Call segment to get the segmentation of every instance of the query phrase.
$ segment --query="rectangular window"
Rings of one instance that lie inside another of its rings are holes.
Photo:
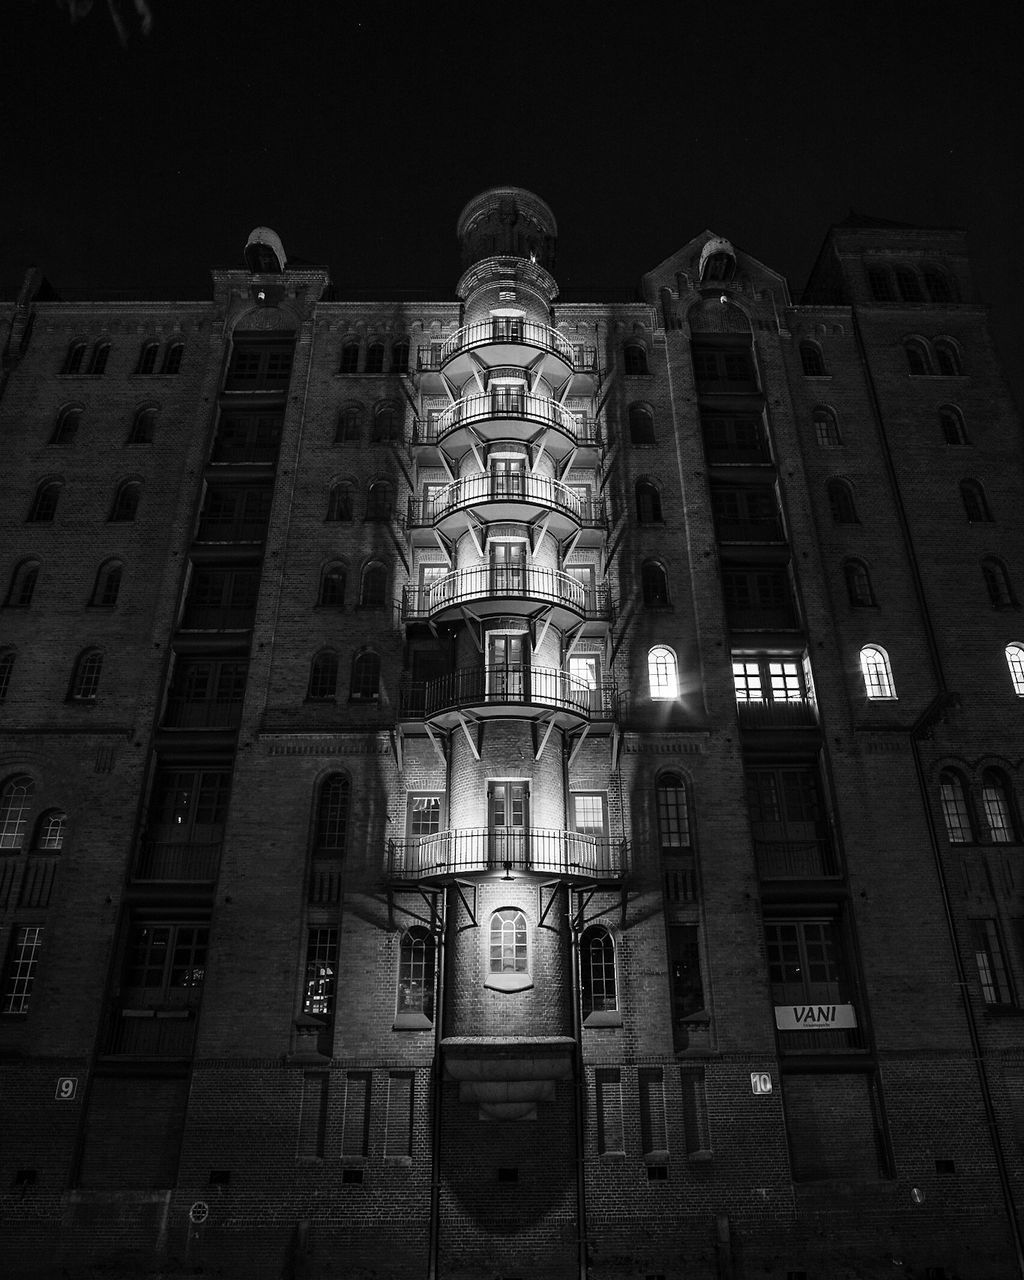
[[[642,1154],[646,1157],[667,1157],[668,1143],[663,1073],[661,1068],[640,1069],[638,1076]]]
[[[1013,995],[997,922],[991,918],[970,920],[971,940],[984,999],[987,1004],[1013,1004]]]
[[[685,1142],[687,1154],[693,1155],[699,1152],[707,1152],[711,1150],[706,1092],[705,1067],[683,1067],[681,1073],[681,1083]]]
[[[297,1156],[301,1160],[322,1159],[324,1155],[328,1094],[328,1077],[326,1073],[306,1073],[303,1078],[303,1086]]]
[[[846,978],[838,921],[832,920],[799,920],[795,921],[768,921],[765,925],[766,954],[773,999],[776,1005],[808,1005],[846,1003],[849,997],[849,984]]]
[[[237,343],[233,350],[224,385],[226,390],[274,390],[286,388],[290,376],[293,356],[293,343],[272,342],[254,343]]]
[[[763,701],[780,702],[804,702],[807,696],[801,662],[796,659],[769,659],[743,656],[733,658],[733,673],[737,702]]]
[[[619,1068],[598,1068],[596,1072],[596,1091],[598,1146],[599,1154],[625,1153],[624,1141],[621,1084],[621,1077]]]
[[[334,1013],[337,985],[337,955],[339,930],[334,927],[315,927],[308,930],[305,975],[305,992],[302,1012],[313,1017],[329,1017]]]
[[[42,943],[43,929],[38,926],[16,926],[13,931],[0,993],[0,1014],[24,1014],[28,1012],[31,994],[36,974],[39,951]]]
[[[408,799],[408,814],[407,821],[408,839],[415,840],[432,836],[440,830],[442,803],[442,793],[410,793]]]
[[[412,1155],[412,1132],[414,1077],[412,1072],[390,1072],[388,1080],[385,1146],[385,1158],[397,1160],[409,1160]]]
[[[578,832],[599,838],[606,838],[608,829],[607,814],[607,796],[603,793],[586,793],[578,792],[571,795],[573,829]]]
[[[696,925],[669,924],[668,929],[670,976],[670,989],[674,1038],[678,1046],[686,1043],[685,1023],[688,1019],[704,1011],[705,1005],[699,952],[698,929]]]
[[[365,1157],[368,1152],[370,1109],[371,1072],[350,1071],[346,1073],[344,1115],[342,1131],[342,1157]]]

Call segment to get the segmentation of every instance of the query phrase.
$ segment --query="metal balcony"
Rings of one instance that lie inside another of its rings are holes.
[[[211,884],[217,880],[222,844],[220,840],[188,842],[152,840],[143,840],[139,849],[131,875],[133,882],[165,882]]]
[[[563,571],[531,566],[494,566],[483,564],[453,571],[424,587],[406,586],[403,591],[402,622],[422,620],[434,621],[457,614],[464,605],[472,605],[476,615],[515,612],[525,605],[548,605],[556,611],[558,624],[569,625],[573,620],[606,621],[611,617],[610,595],[606,586],[586,590],[580,582]]]
[[[755,729],[797,728],[818,727],[817,706],[808,698],[785,700],[745,700],[736,702],[739,723],[742,728]]]
[[[628,868],[629,841],[622,839],[599,838],[566,829],[494,829],[481,827],[444,830],[417,840],[387,842],[387,873],[389,878],[401,880],[440,879],[479,872],[510,874],[529,871],[584,880],[620,880]]]
[[[539,428],[548,431],[546,442],[547,451],[557,457],[563,457],[574,448],[597,449],[601,443],[598,425],[595,420],[573,413],[551,398],[519,392],[502,391],[468,396],[425,422],[414,423],[413,446],[443,446],[451,452],[463,452],[478,440],[481,430],[504,440],[529,441],[535,439]]]
[[[222,542],[229,543],[248,542],[263,543],[267,529],[267,520],[249,521],[232,518],[222,518],[215,516],[203,516],[200,520],[196,536],[197,542]]]
[[[192,700],[169,698],[167,702],[162,723],[163,728],[215,728],[224,729],[237,728],[241,719],[242,703],[240,699],[231,701],[211,700]]]
[[[782,880],[831,878],[839,874],[834,846],[830,836],[810,823],[805,824],[809,829],[806,834],[798,829],[800,824],[795,824],[786,829],[781,824],[767,823],[753,823],[753,840],[759,875],[762,880]]]
[[[483,472],[461,477],[437,492],[431,500],[409,499],[407,522],[409,528],[441,525],[465,510],[473,509],[485,520],[508,520],[531,521],[546,510],[577,528],[607,530],[607,519],[603,501],[583,498],[569,486],[553,478],[526,473]]]
[[[405,682],[399,690],[399,717],[436,720],[461,710],[470,710],[480,716],[529,716],[537,712],[553,710],[576,722],[614,718],[616,705],[615,686],[610,683],[592,688],[586,681],[565,671],[521,664],[508,664],[498,667],[479,666],[464,668],[428,682]]]
[[[252,628],[255,616],[255,606],[234,607],[215,605],[211,606],[197,605],[186,603],[179,629],[192,631],[221,630],[248,630]]]
[[[563,377],[575,369],[575,354],[573,345],[558,331],[547,325],[519,317],[496,317],[462,327],[442,343],[440,354],[440,368],[452,372],[452,366],[471,368],[467,353],[476,352],[489,365],[511,365],[532,362],[532,357],[526,356],[522,348],[542,353],[562,366]]]
[[[187,1058],[191,1055],[195,1034],[197,1010],[189,1007],[150,1009],[123,1008],[115,1011],[111,1021],[110,1034],[103,1052],[109,1055],[164,1058]]]
[[[786,540],[780,521],[776,515],[762,519],[754,520],[736,520],[721,518],[715,520],[716,539],[720,542],[767,543],[780,543]]]

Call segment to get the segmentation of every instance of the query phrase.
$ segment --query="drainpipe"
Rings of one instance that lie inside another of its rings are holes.
[[[587,1280],[588,1255],[586,1207],[583,1095],[586,1084],[582,1044],[580,962],[578,922],[573,919],[571,889],[566,885],[568,911],[567,918],[571,936],[572,970],[572,1026],[575,1045],[574,1114],[576,1169],[576,1194],[578,1265],[578,1280]]]
[[[444,886],[441,895],[441,916],[436,945],[437,976],[434,1027],[434,1050],[432,1070],[431,1111],[431,1171],[428,1250],[428,1280],[437,1280],[439,1251],[440,1154],[442,1099],[442,1067],[441,1044],[443,1029],[445,986],[445,935],[448,887]]]

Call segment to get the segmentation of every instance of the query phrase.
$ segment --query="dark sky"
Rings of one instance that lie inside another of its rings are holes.
[[[1015,5],[912,0],[625,3],[607,5],[459,2],[356,4],[340,0],[149,0],[154,30],[121,46],[104,0],[74,27],[55,0],[17,0],[4,7],[0,60],[0,287],[10,297],[28,263],[38,263],[59,291],[139,290],[155,297],[208,297],[211,265],[237,265],[250,228],[270,224],[293,257],[330,265],[337,288],[452,292],[459,271],[453,226],[464,201],[489,185],[529,186],[551,205],[559,221],[558,279],[566,290],[630,290],[640,276],[708,226],[787,276],[797,297],[828,226],[850,210],[925,225],[966,225],[1005,363],[1019,390],[1023,343],[1024,93]]]

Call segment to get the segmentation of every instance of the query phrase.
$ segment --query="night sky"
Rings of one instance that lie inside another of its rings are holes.
[[[797,298],[828,226],[856,211],[915,224],[967,226],[1004,362],[1022,400],[1024,333],[1024,88],[1015,5],[915,0],[751,3],[495,4],[457,2],[358,4],[337,0],[148,0],[155,21],[148,39],[138,35],[132,0],[115,0],[131,21],[123,47],[104,0],[74,26],[56,0],[13,0],[4,7],[0,77],[4,124],[0,171],[0,289],[12,297],[26,265],[35,262],[66,297],[127,289],[137,296],[207,299],[211,265],[238,266],[249,230],[262,223],[277,229],[291,258],[330,265],[338,296],[377,289],[450,298],[459,272],[454,223],[465,200],[490,185],[526,185],[550,203],[559,222],[558,281],[573,296],[627,296],[642,275],[708,226],[785,275]]]

